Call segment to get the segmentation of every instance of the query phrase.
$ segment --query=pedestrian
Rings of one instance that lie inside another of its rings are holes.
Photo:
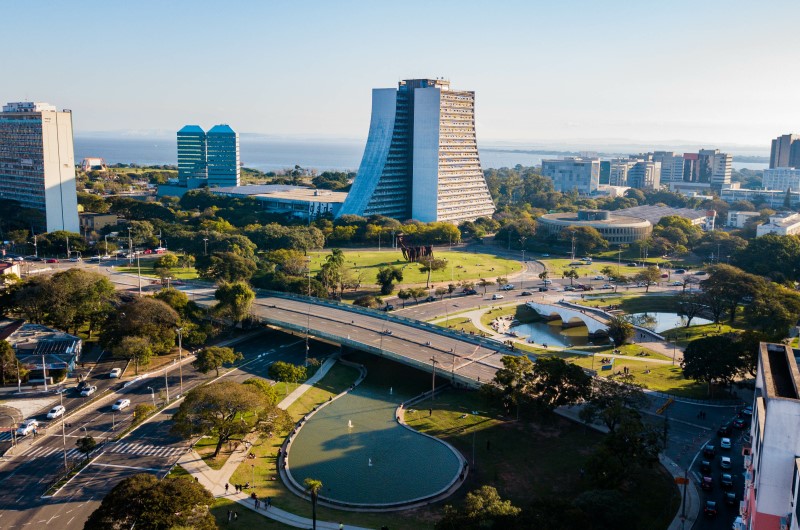
[[[227,495],[229,487],[229,484],[227,483],[225,483],[225,487],[224,485],[226,495]]]
[[[233,517],[234,521],[238,520],[238,512],[234,511],[233,513]]]
[[[342,524],[340,521],[339,526],[339,530],[343,530],[344,528],[343,522]]]
[[[268,510],[271,506],[271,497],[267,497],[266,502],[266,509]]]
[[[432,408],[429,408],[429,417],[432,416]]]
[[[227,518],[228,522],[230,522],[232,518],[232,511],[229,509],[227,512]]]

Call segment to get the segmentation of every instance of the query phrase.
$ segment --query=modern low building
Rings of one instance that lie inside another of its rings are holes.
[[[771,141],[771,148],[769,168],[800,168],[800,135],[792,134],[785,134]]]
[[[541,216],[537,219],[540,229],[544,230],[549,236],[558,236],[565,228],[573,226],[588,226],[594,228],[612,245],[626,244],[645,239],[652,233],[652,224],[646,219],[624,215],[620,215],[616,212],[600,210],[581,210],[577,212],[566,212],[546,214]]]
[[[51,372],[57,370],[73,371],[79,361],[82,350],[82,340],[78,337],[41,325],[18,320],[2,319],[0,323],[0,340],[5,340],[10,343],[20,364],[33,371],[38,373],[38,381],[42,381],[42,369],[46,367],[48,378],[52,377]],[[37,374],[33,372],[30,381],[37,382]]]
[[[86,172],[91,171],[103,171],[107,168],[105,160],[103,158],[95,157],[87,157],[82,160],[81,165],[81,169]]]
[[[742,520],[739,528],[743,530],[797,530],[800,513],[798,498],[800,491],[800,375],[795,353],[789,346],[781,344],[761,343],[759,347],[758,361],[750,436],[751,442],[743,447],[745,474],[745,487],[740,509]]]
[[[771,190],[783,190],[781,191],[791,190],[800,191],[800,168],[781,167],[781,168],[764,169],[762,184],[764,189]],[[800,143],[797,144],[800,148]]]
[[[596,191],[600,184],[600,160],[596,158],[567,157],[563,159],[552,159],[542,160],[542,175],[551,179],[556,191],[563,192],[577,191],[580,195],[588,195]],[[612,179],[611,185],[616,185]]]
[[[727,219],[727,226],[733,228],[744,228],[746,224],[749,220],[760,216],[760,213],[756,212],[748,211],[729,211]]]
[[[687,219],[692,225],[700,227],[704,229],[713,228],[714,224],[715,212],[704,210],[698,210],[687,208],[678,208],[665,206],[649,205],[643,205],[630,208],[616,210],[615,214],[644,219],[648,220],[651,224],[656,225],[663,217],[675,216]]]
[[[83,212],[79,214],[81,233],[85,234],[89,232],[99,231],[109,226],[115,226],[118,222],[118,218],[116,214],[107,214]]]
[[[756,236],[759,237],[769,234],[782,235],[795,235],[800,233],[800,214],[783,212],[769,217],[769,221],[758,226],[756,232]]]
[[[213,194],[230,197],[248,197],[253,198],[263,205],[264,209],[272,213],[289,214],[307,221],[315,219],[325,214],[329,214],[335,217],[338,213],[348,194],[344,192],[340,192],[296,186],[282,185],[243,185],[245,186],[212,188],[208,189]]]
[[[442,221],[456,223],[490,216],[496,211],[480,165],[475,128],[475,92],[451,90],[449,81],[441,79],[410,79],[399,82],[398,88],[374,89],[372,95],[372,113],[368,138],[363,157],[351,190],[338,215],[351,214],[366,216],[378,214],[402,220],[415,219],[423,222]]]
[[[790,208],[797,208],[800,204],[800,190],[772,190],[756,189],[734,188],[723,188],[720,192],[720,198],[724,201],[730,203],[738,201],[749,201],[757,206],[764,205],[773,209],[780,209],[786,207],[786,199],[788,194]]]
[[[72,126],[72,114],[70,110],[57,111],[53,105],[37,102],[17,102],[4,105],[0,114],[0,198],[17,201],[21,206],[42,211],[45,222],[34,230],[50,232],[60,230],[78,232],[79,228]]]

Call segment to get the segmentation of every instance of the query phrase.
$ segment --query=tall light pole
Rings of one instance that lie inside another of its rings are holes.
[[[46,393],[48,390],[47,378],[46,369],[45,355],[42,355],[42,365],[43,371],[44,389]]]
[[[165,368],[165,381],[166,399],[166,403],[169,404],[170,398],[169,398],[168,377],[168,366],[170,365],[166,365]]]
[[[140,257],[137,253],[136,257],[137,265],[138,290],[139,296],[143,295],[142,294],[141,272],[140,265]]]
[[[68,468],[67,453],[66,445],[65,424],[64,422],[65,409],[61,415],[62,439],[63,453],[65,472]],[[63,392],[59,392],[60,399],[60,403],[63,409]]]
[[[520,289],[523,289],[524,283],[524,277],[527,267],[525,258],[525,254],[526,250],[525,245],[527,240],[527,236],[523,236],[519,239],[521,246],[523,262],[523,266],[521,278],[520,283]]]
[[[207,248],[208,238],[203,238],[204,246],[204,256],[207,256]]]
[[[435,366],[440,362],[435,359],[435,356],[432,356],[430,359],[432,363],[432,387],[431,400],[433,401],[435,398],[435,377],[436,375],[435,370]]]
[[[180,387],[180,395],[183,395],[182,376],[182,334],[183,328],[175,328],[178,334],[179,354],[179,364],[180,384],[179,389]]]
[[[151,391],[151,395],[153,403],[154,408],[157,408],[156,405],[154,389],[151,387],[146,387]]]
[[[129,265],[132,265],[133,257],[132,236],[130,227],[128,227],[129,237]]]
[[[310,313],[311,309],[310,294],[310,285],[311,259],[308,255],[306,259],[307,269],[307,294],[308,298],[307,311],[307,324],[305,338],[305,357],[304,366],[307,367],[308,366],[309,344],[310,322]]]

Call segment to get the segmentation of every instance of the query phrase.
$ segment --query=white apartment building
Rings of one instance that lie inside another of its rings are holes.
[[[683,181],[684,165],[684,156],[673,152],[661,151],[654,151],[652,154],[652,161],[661,163],[660,178],[660,183],[667,186],[673,182],[679,182]]]
[[[789,189],[796,191],[800,190],[800,168],[781,167],[781,168],[764,169],[762,185],[766,190],[780,190],[785,191]]]
[[[800,233],[800,214],[796,213],[780,213],[769,217],[769,222],[761,224],[757,228],[757,238],[768,234],[783,235],[795,235]]]
[[[542,175],[550,178],[553,182],[556,191],[563,192],[577,191],[580,195],[588,195],[599,189],[600,161],[596,158],[588,158],[568,157],[563,159],[542,160]]]
[[[798,491],[798,466],[800,451],[800,373],[792,348],[782,344],[761,343],[759,347],[755,397],[750,431],[751,443],[744,446],[745,486],[743,500],[740,507],[743,522],[738,526],[743,530],[798,530]]]
[[[13,102],[3,106],[0,115],[0,198],[18,201],[21,206],[40,210],[44,215],[44,223],[36,230],[50,232],[60,230],[79,232],[72,122],[72,115],[70,110],[59,111],[52,105],[39,102]]]
[[[399,82],[398,88],[374,89],[369,133],[363,157],[351,190],[337,215],[352,214],[366,216],[377,214],[402,220],[415,219],[423,222],[442,221],[457,223],[482,217],[491,217],[495,209],[481,166],[478,152],[475,125],[475,92],[451,90],[449,81],[441,79],[410,79]]]
[[[609,185],[614,186],[625,186],[630,187],[628,183],[628,173],[635,164],[635,161],[629,158],[617,158],[609,161],[610,165],[609,172]]]
[[[729,211],[727,219],[727,226],[734,228],[744,228],[745,224],[751,219],[760,215],[758,212],[744,211]]]
[[[634,188],[654,190],[660,188],[661,168],[661,163],[650,160],[637,160],[633,166],[628,170],[627,181],[627,185]]]

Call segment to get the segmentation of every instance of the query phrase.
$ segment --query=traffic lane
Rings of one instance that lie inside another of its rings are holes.
[[[744,488],[743,463],[744,459],[741,452],[741,435],[734,437],[735,431],[732,435],[733,444],[731,450],[721,450],[719,444],[720,437],[714,436],[711,442],[717,447],[717,453],[711,463],[711,476],[713,480],[713,489],[709,491],[701,490],[701,501],[704,506],[706,500],[716,501],[717,505],[717,516],[704,516],[698,521],[694,528],[705,530],[727,530],[731,528],[734,519],[739,513],[739,503],[742,499]],[[703,476],[708,474],[700,471],[700,464],[704,457],[701,454],[692,470],[692,479],[699,483]],[[729,473],[733,480],[733,487],[727,490],[721,486],[722,473]],[[736,493],[736,502],[732,505],[728,505],[725,501],[725,494],[728,490]],[[731,469],[723,469],[719,466],[723,456],[731,457]]]

